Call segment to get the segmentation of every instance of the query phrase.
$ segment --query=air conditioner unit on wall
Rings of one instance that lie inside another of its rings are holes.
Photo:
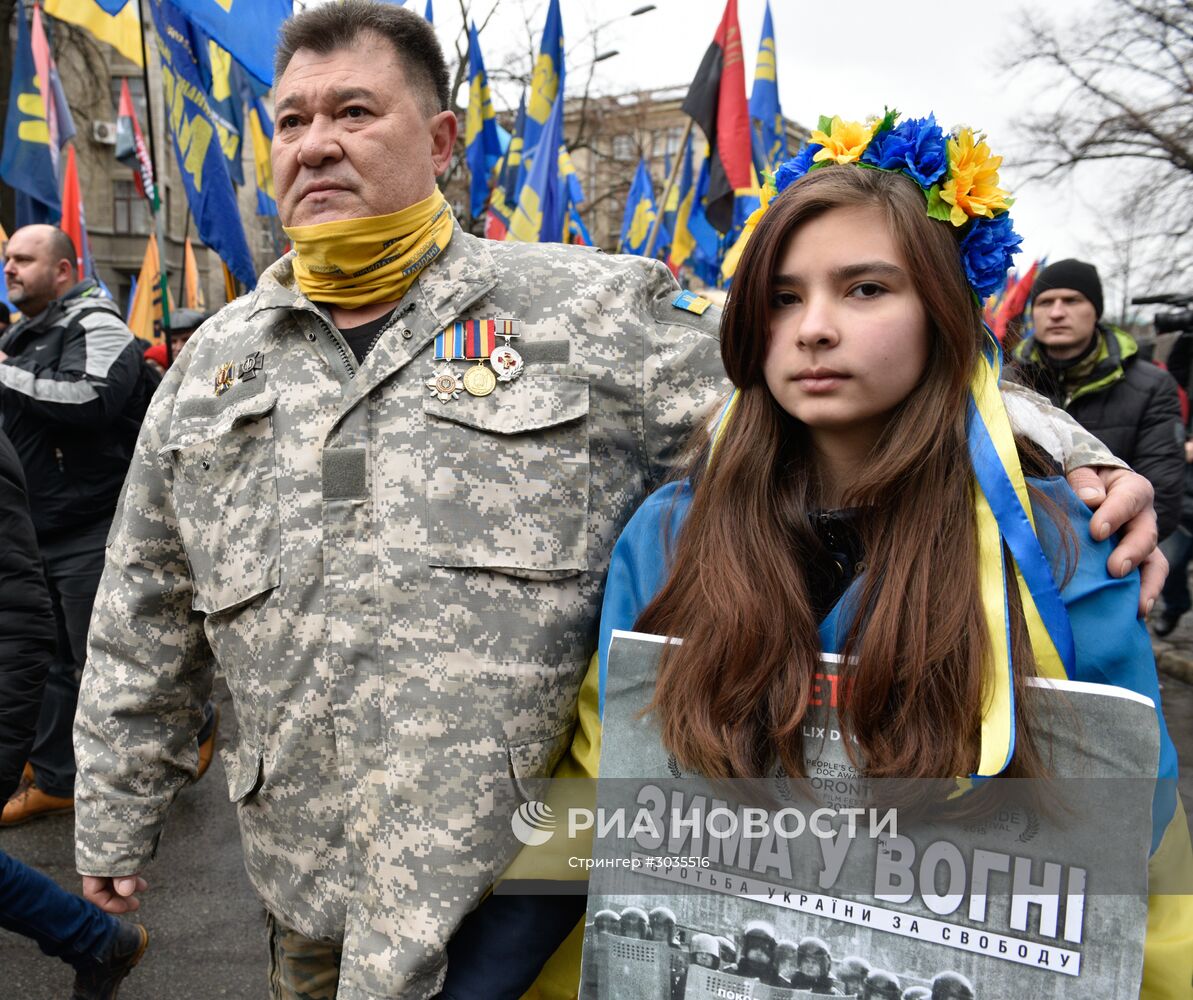
[[[116,139],[116,123],[107,121],[94,121],[92,124],[92,137],[94,142],[107,145],[115,145]]]

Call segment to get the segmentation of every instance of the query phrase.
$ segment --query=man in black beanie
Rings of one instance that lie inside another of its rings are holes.
[[[1185,472],[1184,434],[1176,382],[1168,373],[1138,356],[1138,345],[1126,332],[1100,321],[1103,309],[1102,286],[1095,266],[1086,262],[1067,258],[1042,269],[1033,284],[1032,307],[1033,333],[1013,351],[1027,382],[1103,441],[1112,452],[1153,483],[1160,538],[1175,530],[1179,519]]]

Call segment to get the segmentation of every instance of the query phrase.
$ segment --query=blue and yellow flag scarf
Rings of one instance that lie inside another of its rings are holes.
[[[1003,556],[1005,544],[1013,559],[1014,573],[1039,677],[1063,679],[1074,673],[1075,651],[1070,622],[1048,560],[1038,540],[1026,485],[1009,419],[998,387],[1001,365],[998,344],[989,336],[971,382],[968,418],[968,442],[975,475],[975,508],[979,547],[979,588],[991,643],[991,656],[987,659],[982,712],[979,763],[974,779],[1000,774],[1012,760],[1015,743],[1015,707],[1007,567]],[[735,389],[724,406],[713,429],[709,462],[716,452],[742,393]]]

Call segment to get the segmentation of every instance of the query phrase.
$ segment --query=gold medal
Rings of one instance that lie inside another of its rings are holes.
[[[463,385],[468,393],[477,397],[483,397],[493,392],[497,381],[493,371],[481,362],[466,371],[463,377]]]
[[[235,369],[235,365],[232,361],[222,364],[215,376],[214,393],[217,397],[222,395],[232,387]]]

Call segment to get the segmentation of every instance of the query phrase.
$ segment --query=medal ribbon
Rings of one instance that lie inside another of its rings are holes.
[[[998,344],[989,337],[972,380],[967,425],[968,443],[975,474],[975,510],[979,547],[979,590],[992,646],[985,671],[978,770],[970,778],[992,777],[1005,769],[1013,754],[1015,741],[1015,712],[1007,574],[1003,554],[1004,542],[1011,554],[1022,607],[1038,675],[1059,680],[1073,675],[1076,654],[1070,622],[1050,565],[1037,537],[1029,497],[1010,423],[998,386],[1001,364]],[[711,432],[710,464],[740,397],[740,390],[735,390],[723,407]]]
[[[435,360],[483,360],[489,357],[496,345],[497,321],[491,320],[478,320],[458,321],[454,323],[450,336],[446,329],[437,335],[435,341]]]

